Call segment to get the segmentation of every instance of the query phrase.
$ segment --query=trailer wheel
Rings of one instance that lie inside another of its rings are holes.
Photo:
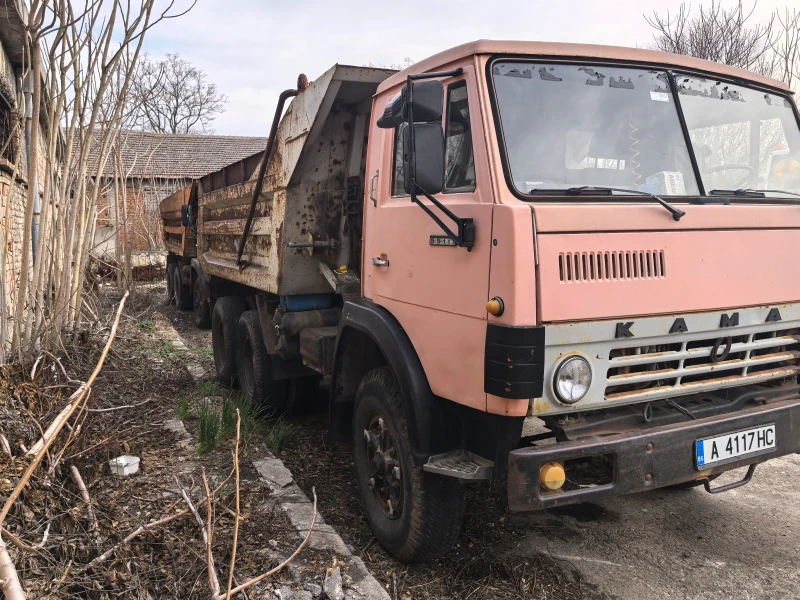
[[[176,307],[180,310],[188,310],[191,306],[191,302],[189,290],[189,286],[184,285],[182,282],[181,268],[176,266],[173,276],[173,285]]]
[[[212,315],[212,347],[218,380],[224,385],[235,387],[237,371],[236,362],[236,338],[238,321],[240,316],[246,309],[245,303],[241,298],[234,296],[228,296],[217,299]]]
[[[193,302],[194,320],[195,326],[201,329],[209,329],[211,325],[211,318],[210,303],[203,291],[203,283],[200,277],[196,277],[195,280],[193,294]]]
[[[408,428],[402,404],[402,394],[389,367],[383,367],[369,372],[362,381],[356,395],[353,419],[354,453],[361,503],[376,539],[391,553],[403,562],[411,563],[435,559],[446,554],[457,541],[464,512],[464,487],[455,479],[425,473],[414,461]]]
[[[174,273],[176,269],[175,263],[170,263],[167,267],[166,275],[167,283],[167,305],[172,304],[174,300]]]
[[[253,402],[257,406],[264,406],[270,414],[276,415],[286,411],[287,387],[287,380],[275,381],[273,377],[272,362],[264,344],[263,337],[257,311],[249,310],[242,313],[238,322],[236,344],[237,353],[236,357],[238,368],[238,381],[242,390]]]

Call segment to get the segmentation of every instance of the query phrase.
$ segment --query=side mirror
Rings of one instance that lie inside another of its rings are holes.
[[[189,227],[194,225],[193,218],[193,213],[191,205],[182,205],[181,210],[181,223],[183,227]]]
[[[441,120],[443,111],[443,87],[442,82],[435,80],[412,83],[413,87],[413,107],[408,98],[408,84],[405,85],[400,93],[390,100],[385,109],[384,114],[376,123],[379,128],[390,129],[408,121],[409,105],[412,109],[414,122],[425,122]]]
[[[403,130],[403,146],[404,150],[403,167],[404,171],[407,175],[405,179],[405,192],[410,194],[410,159],[411,153],[410,128],[414,126],[414,133],[416,149],[416,185],[430,195],[440,194],[444,186],[444,134],[440,123],[416,123],[407,125]]]

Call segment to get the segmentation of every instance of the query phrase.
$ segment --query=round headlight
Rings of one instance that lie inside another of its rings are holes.
[[[560,401],[566,404],[575,404],[585,397],[591,384],[592,378],[591,368],[588,362],[585,358],[578,356],[571,356],[563,361],[556,370],[554,378],[554,390],[556,395]]]

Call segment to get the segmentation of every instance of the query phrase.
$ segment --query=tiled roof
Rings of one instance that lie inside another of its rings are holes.
[[[265,150],[267,143],[267,137],[246,137],[188,134],[166,134],[126,130],[121,132],[118,144],[122,149],[124,168],[129,177],[164,178],[198,178],[237,161]],[[94,171],[100,144],[95,142],[88,172]],[[105,176],[111,176],[113,172],[110,156],[105,167]]]

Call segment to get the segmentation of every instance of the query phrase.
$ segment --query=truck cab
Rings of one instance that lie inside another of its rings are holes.
[[[230,189],[199,197],[199,259],[212,277],[212,296],[237,296],[214,307],[215,360],[223,377],[239,371],[246,391],[270,404],[269,388],[251,382],[322,375],[330,381],[331,437],[352,441],[363,507],[378,541],[404,561],[441,556],[456,542],[463,510],[463,484],[507,477],[510,510],[537,510],[673,485],[702,485],[712,493],[747,483],[761,461],[800,451],[800,276],[795,255],[800,239],[800,118],[790,91],[779,81],[723,65],[654,51],[589,45],[484,40],[453,48],[397,73],[359,73],[360,92],[345,79],[331,96],[314,82],[297,96],[281,122],[275,152],[265,154],[267,192],[253,195],[258,240],[242,236],[236,248],[219,236],[241,233],[245,211],[234,208]],[[748,466],[742,481],[714,488],[719,473]],[[231,329],[248,308],[250,323]],[[224,355],[236,335],[239,353]]]

